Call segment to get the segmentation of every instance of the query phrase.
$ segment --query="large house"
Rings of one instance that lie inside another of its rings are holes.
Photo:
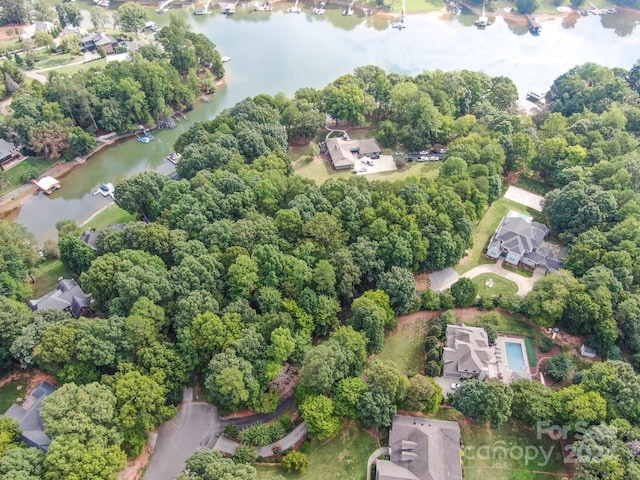
[[[0,169],[5,170],[16,164],[14,162],[22,157],[21,153],[14,143],[7,141],[3,139],[0,139]]]
[[[82,51],[96,51],[101,48],[108,54],[114,54],[119,45],[118,41],[113,38],[113,37],[102,32],[92,32],[80,39],[80,47]]]
[[[376,460],[376,480],[462,480],[461,447],[460,429],[457,422],[438,420],[426,418],[397,415],[393,418],[389,439],[389,460]]]
[[[46,294],[38,299],[28,301],[28,305],[33,311],[51,309],[70,312],[75,317],[85,316],[91,314],[90,301],[79,285],[72,279],[61,279],[56,289]]]
[[[81,235],[81,240],[85,242],[92,250],[97,251],[97,244],[96,244],[98,236],[102,230],[90,229],[86,229]],[[121,223],[119,224],[110,224],[105,228],[108,229],[120,231],[124,231],[126,224]]]
[[[549,232],[548,226],[534,221],[530,217],[511,211],[503,219],[491,239],[486,252],[489,257],[497,259],[504,255],[506,263],[514,265],[522,263],[531,267],[543,266],[553,273],[557,272],[562,266],[562,261],[554,256],[551,251],[543,247],[544,241]]]
[[[477,377],[481,379],[490,378],[496,378],[498,374],[496,363],[495,350],[489,343],[487,334],[483,328],[466,326],[448,325],[446,331],[446,345],[443,351],[443,375],[448,377],[467,378]]]
[[[13,418],[19,422],[22,433],[21,439],[28,447],[32,447],[47,451],[51,441],[44,431],[42,419],[40,413],[42,400],[56,390],[55,386],[47,382],[41,382],[25,399],[21,405],[14,404],[5,412],[4,416]]]
[[[53,23],[46,21],[35,21],[34,23],[25,27],[24,27],[19,39],[24,40],[29,39],[34,37],[36,33],[41,32],[49,33],[55,29],[55,25]]]
[[[337,170],[346,170],[354,168],[356,160],[363,156],[375,157],[381,155],[381,149],[374,138],[355,140],[350,139],[345,136],[343,137],[328,138],[326,141],[327,150],[330,156],[333,167]]]

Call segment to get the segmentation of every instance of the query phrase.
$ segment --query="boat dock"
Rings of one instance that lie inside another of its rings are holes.
[[[163,14],[168,12],[169,11],[168,6],[175,0],[165,0],[155,11],[158,13]]]
[[[236,8],[240,0],[236,0],[234,3],[226,6],[221,10],[221,14],[229,16],[232,15],[236,12]]]
[[[529,31],[534,35],[539,35],[542,29],[542,26],[535,20],[533,16],[529,14],[524,14],[527,19],[529,23]]]
[[[295,0],[295,2],[294,6],[290,7],[285,11],[288,13],[301,13],[301,8],[298,7],[299,0]]]
[[[355,4],[355,0],[352,0],[348,7],[343,11],[343,16],[349,16],[353,15],[353,8]]]
[[[196,7],[195,11],[194,12],[195,15],[205,15],[209,13],[209,8],[211,1],[212,0],[206,0],[206,3],[202,6]]]
[[[168,155],[164,158],[173,164],[176,165],[178,164],[181,158],[181,154],[173,152]]]
[[[257,12],[272,11],[273,7],[269,1],[264,1],[260,2],[256,2],[254,5],[253,12]]]

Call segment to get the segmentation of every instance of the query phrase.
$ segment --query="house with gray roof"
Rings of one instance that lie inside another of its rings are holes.
[[[81,240],[91,247],[94,251],[97,250],[97,246],[96,242],[99,235],[102,230],[97,230],[92,228],[84,231],[81,235]],[[126,224],[122,223],[117,224],[112,224],[108,225],[105,229],[110,229],[120,231],[124,231]]]
[[[4,416],[13,418],[19,422],[22,433],[21,439],[27,446],[37,448],[46,452],[52,440],[45,434],[42,419],[40,415],[42,400],[55,391],[57,387],[47,382],[42,382],[27,396],[21,405],[13,404],[4,414]]]
[[[346,136],[326,139],[327,150],[330,156],[333,167],[337,170],[344,170],[353,169],[357,159],[364,156],[374,157],[381,155],[381,149],[374,138],[360,139],[350,139]]]
[[[489,343],[487,334],[484,328],[453,325],[447,325],[446,334],[446,345],[443,351],[443,373],[444,377],[468,378],[477,377],[481,379],[498,377],[497,363],[494,349]]]
[[[545,246],[545,239],[549,232],[548,227],[541,223],[533,221],[531,217],[512,211],[510,211],[503,219],[490,240],[486,253],[491,258],[498,259],[504,255],[505,262],[513,265],[524,264],[531,267],[544,266],[552,273],[557,272],[562,266],[562,260],[554,256],[553,252]]]
[[[29,300],[27,304],[34,311],[50,309],[65,311],[69,312],[75,317],[85,316],[91,314],[90,302],[87,296],[74,279],[61,279],[56,289],[37,299]]]
[[[461,445],[460,427],[457,422],[438,420],[426,418],[397,415],[393,418],[389,439],[389,460],[376,460],[376,480],[462,480]]]

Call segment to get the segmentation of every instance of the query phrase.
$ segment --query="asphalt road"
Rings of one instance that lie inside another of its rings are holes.
[[[174,418],[160,427],[154,452],[146,471],[143,480],[173,480],[183,470],[186,460],[196,451],[200,449],[211,449],[217,439],[217,433],[221,432],[222,428],[219,416],[215,406],[204,402],[184,402]]]
[[[204,402],[192,402],[192,389],[185,389],[183,396],[183,401],[174,418],[160,427],[154,451],[144,476],[142,480],[172,480],[183,470],[186,460],[195,452],[201,449],[212,449],[225,425],[231,423],[235,424],[242,429],[259,422],[263,423],[279,416],[293,404],[293,397],[284,400],[278,407],[276,411],[268,414],[260,414],[242,418],[221,420],[215,406]]]

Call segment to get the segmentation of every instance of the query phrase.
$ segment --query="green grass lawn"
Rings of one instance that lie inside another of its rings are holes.
[[[498,322],[494,326],[499,333],[517,335],[530,338],[537,342],[544,337],[544,335],[537,326],[533,324],[523,316],[501,312],[495,312],[498,316]],[[479,312],[478,316],[472,319],[465,319],[465,324],[471,326],[482,326],[486,321],[482,318],[489,312]]]
[[[75,56],[68,53],[60,53],[58,54],[46,54],[41,56],[35,63],[35,70],[56,67],[84,60],[84,55]]]
[[[438,419],[457,421],[460,425],[464,448],[463,465],[466,480],[541,480],[562,477],[566,472],[560,443],[545,437],[537,439],[535,430],[525,428],[512,422],[506,423],[497,429],[491,429],[488,425],[482,426],[471,421],[452,408],[441,408],[436,415]],[[529,455],[529,460],[524,459],[524,451]]]
[[[541,220],[541,213],[515,202],[502,197],[497,200],[491,205],[474,230],[473,235],[473,245],[464,258],[455,266],[455,270],[460,274],[464,273],[481,264],[493,263],[493,261],[484,257],[483,254],[487,243],[504,216],[511,210],[530,215],[537,220]]]
[[[419,12],[440,10],[445,8],[445,3],[441,0],[405,0],[405,8],[408,13],[413,12]],[[398,0],[393,4],[394,8],[394,12],[396,10],[400,12],[402,8],[402,2]]]
[[[287,479],[322,480],[364,480],[366,476],[366,467],[368,458],[375,449],[379,447],[378,441],[354,424],[348,424],[342,428],[341,432],[332,439],[320,442],[314,440],[308,452],[309,466],[307,472],[303,475],[288,473],[278,466],[257,466],[258,474],[258,480],[271,480],[280,474]]]
[[[117,223],[127,223],[133,220],[134,216],[114,204],[112,204],[88,221],[83,227],[99,230],[103,229],[109,225]]]
[[[424,371],[425,357],[424,344],[423,344],[426,333],[426,327],[428,322],[424,320],[417,320],[412,327],[400,329],[393,332],[386,338],[382,352],[376,358],[386,361],[394,361],[402,371],[419,373]]]
[[[94,68],[104,68],[107,63],[106,59],[101,59],[90,62],[76,65],[72,65],[67,67],[62,67],[54,71],[65,74],[73,74],[77,72],[85,69]]]
[[[71,278],[71,273],[60,260],[49,260],[42,263],[38,268],[33,275],[35,279],[35,283],[33,285],[35,298],[38,298],[54,289],[58,283],[58,278],[62,277],[67,278]]]
[[[8,383],[2,387],[0,387],[0,412],[4,412],[15,402],[17,398],[24,398],[29,380],[29,375],[23,375],[18,378]]]
[[[543,196],[551,190],[552,188],[544,182],[538,178],[533,178],[529,176],[525,175],[520,175],[517,182],[516,181],[516,186],[523,189]]]
[[[502,277],[490,273],[482,274],[472,279],[473,283],[478,284],[478,295],[484,296],[496,296],[502,294],[508,295],[509,294],[516,294],[518,290],[518,286],[512,281]],[[491,288],[485,285],[489,279],[493,279],[493,285]]]
[[[46,170],[52,166],[52,161],[39,157],[29,157],[21,163],[8,170],[0,175],[0,194],[3,194],[23,184],[21,178],[24,173],[32,169],[40,173]]]

